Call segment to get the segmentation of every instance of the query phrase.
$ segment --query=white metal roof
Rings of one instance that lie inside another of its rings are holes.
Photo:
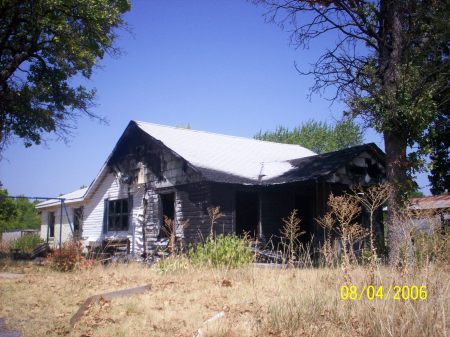
[[[299,145],[285,144],[263,141],[247,138],[213,133],[136,121],[138,127],[155,139],[159,140],[166,146],[196,167],[220,171],[254,180],[267,180],[282,175],[294,167],[285,161],[316,155],[315,153]]]
[[[65,199],[65,204],[73,203],[81,201],[83,201],[85,194],[88,188],[86,187],[60,196],[59,198]],[[57,206],[61,203],[59,199],[50,199],[37,204],[36,207],[38,209],[50,207]]]

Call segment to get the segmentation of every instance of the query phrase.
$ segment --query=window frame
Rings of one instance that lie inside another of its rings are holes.
[[[49,212],[48,213],[48,224],[47,222],[48,230],[48,237],[50,238],[54,238],[55,236],[55,221],[56,223],[55,212],[53,211]]]
[[[73,208],[73,230],[74,234],[81,234],[84,217],[84,206],[81,206]]]
[[[108,232],[125,232],[129,231],[130,225],[130,211],[129,198],[122,198],[118,199],[108,200],[107,229]],[[124,206],[126,203],[126,211],[125,213]],[[117,209],[118,204],[120,209]],[[126,226],[123,225],[126,221]]]

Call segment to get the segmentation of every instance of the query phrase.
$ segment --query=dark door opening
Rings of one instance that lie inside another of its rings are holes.
[[[259,198],[257,192],[237,192],[236,197],[236,204],[235,208],[236,212],[236,234],[241,235],[247,233],[253,237],[257,237],[259,233],[258,229],[259,219]]]
[[[303,243],[307,243],[311,241],[313,237],[314,233],[314,221],[313,212],[314,208],[313,200],[311,197],[296,195],[295,202],[295,207],[298,211],[298,216],[301,220],[300,225],[301,230],[306,232],[300,236],[300,241]]]
[[[175,193],[168,193],[164,194],[160,194],[162,210],[161,214],[161,229],[159,235],[160,238],[166,238],[170,236],[170,234],[173,229],[173,222],[175,218]],[[168,219],[172,223],[168,223]]]

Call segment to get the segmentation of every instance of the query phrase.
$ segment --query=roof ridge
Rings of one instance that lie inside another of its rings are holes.
[[[267,141],[241,136],[231,135],[227,134],[208,131],[192,129],[174,126],[148,122],[133,120],[135,123],[140,124],[140,123],[155,126],[181,130],[198,133],[199,133],[222,136],[224,137],[231,138],[244,139],[244,140],[257,142],[274,144],[286,146],[294,146],[303,148],[311,151],[313,151],[301,145],[297,144],[291,144],[275,142],[271,141]]]
[[[425,195],[411,198],[411,200],[419,199],[432,198],[450,198],[450,195],[444,194],[440,194],[442,195]]]

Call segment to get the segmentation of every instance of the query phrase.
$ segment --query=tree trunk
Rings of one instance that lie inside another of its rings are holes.
[[[384,137],[386,157],[386,166],[387,180],[393,187],[391,194],[388,199],[388,216],[387,220],[388,230],[387,239],[390,252],[390,261],[393,263],[397,261],[400,245],[406,241],[401,235],[405,233],[401,227],[403,222],[400,219],[400,213],[404,203],[405,189],[408,180],[407,173],[407,158],[406,154],[407,144],[405,138],[398,132],[391,130],[384,132]]]
[[[391,263],[396,261],[396,257],[398,256],[399,248],[402,243],[399,236],[401,230],[400,226],[402,225],[398,218],[398,213],[402,206],[406,184],[408,180],[407,173],[407,166],[408,164],[406,152],[407,146],[407,134],[408,130],[404,130],[404,125],[398,114],[398,101],[397,90],[401,65],[403,60],[403,44],[402,23],[405,19],[403,13],[400,1],[392,0],[381,0],[380,5],[380,34],[382,37],[380,43],[379,61],[380,67],[380,78],[383,92],[386,98],[384,104],[383,110],[386,117],[382,122],[382,126],[385,145],[386,159],[387,179],[393,188],[390,196],[388,200],[388,216],[387,220],[388,232],[387,239],[389,247]]]

